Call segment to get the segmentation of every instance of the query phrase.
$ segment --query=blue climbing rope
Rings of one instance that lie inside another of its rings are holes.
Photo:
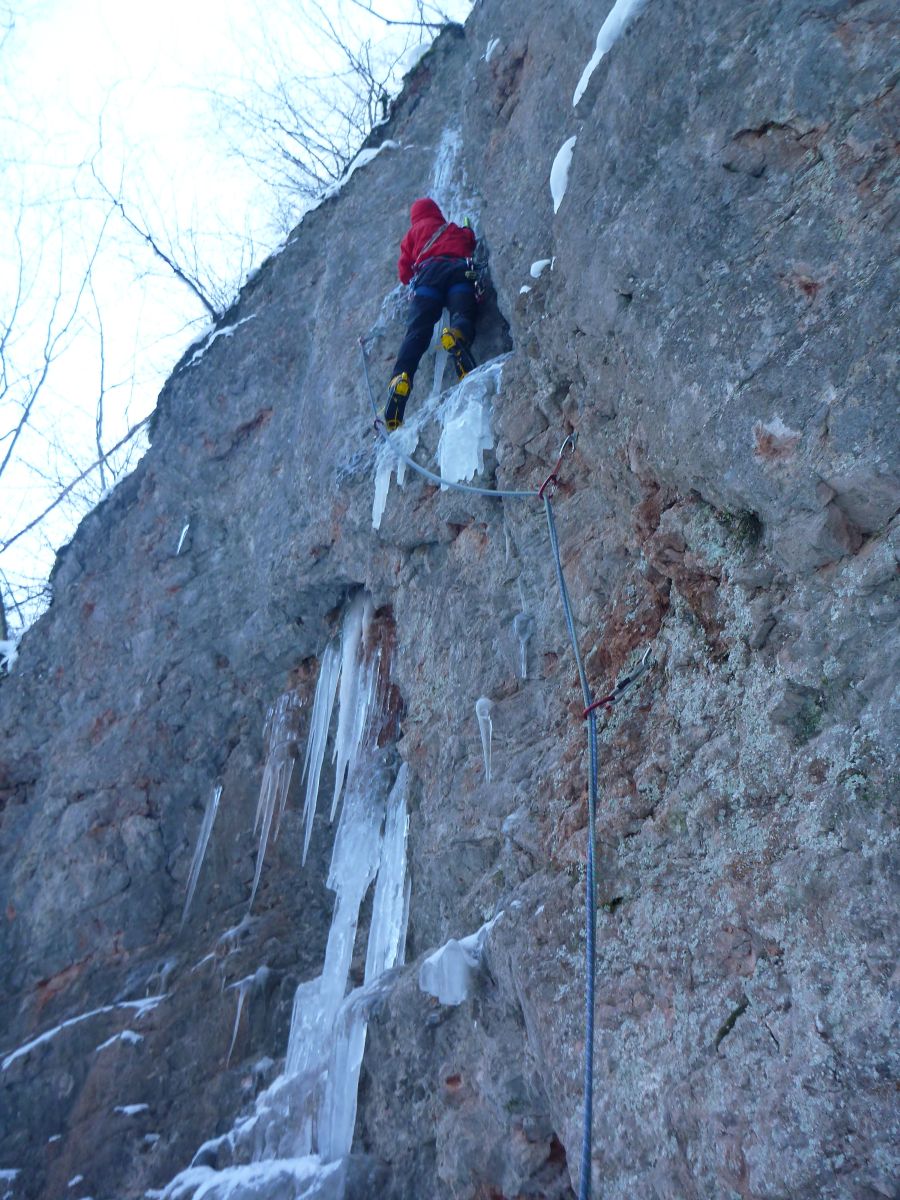
[[[586,876],[586,989],[584,1081],[584,1129],[582,1147],[579,1200],[589,1200],[591,1189],[591,1137],[593,1102],[593,1055],[594,1033],[596,902],[595,879],[595,838],[598,768],[596,714],[576,634],[572,610],[564,575],[551,500],[545,495],[544,502],[550,541],[556,569],[558,586],[566,623],[577,667],[583,698],[588,730],[589,768],[587,869]]]
[[[459,491],[496,498],[539,498],[544,505],[562,607],[576,663],[584,705],[584,717],[587,723],[589,760],[587,867],[586,878],[586,967],[583,1132],[579,1187],[579,1200],[590,1200],[593,1099],[593,1051],[594,1041],[596,904],[595,873],[595,834],[598,785],[597,710],[601,704],[612,704],[618,697],[616,690],[600,702],[593,700],[578,642],[572,609],[565,579],[549,489],[557,482],[557,474],[567,449],[574,450],[575,438],[573,434],[564,441],[555,467],[539,489],[521,491],[479,488],[443,479],[399,450],[380,419],[369,375],[365,341],[361,336],[359,341],[369,399],[375,416],[375,429],[397,458],[428,480]],[[636,673],[628,682],[632,684],[637,677]]]

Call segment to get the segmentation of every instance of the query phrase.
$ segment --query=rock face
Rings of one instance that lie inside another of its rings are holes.
[[[400,756],[409,766],[411,902],[406,957],[369,1017],[349,1192],[392,1200],[572,1197],[579,1187],[582,1104],[586,762],[582,709],[540,503],[464,496],[409,476],[372,529],[374,441],[356,339],[368,334],[373,381],[383,387],[403,326],[393,262],[410,200],[431,193],[453,218],[473,214],[490,248],[494,288],[477,351],[482,360],[511,349],[492,408],[496,447],[480,483],[522,490],[540,485],[570,431],[579,439],[563,466],[554,508],[579,640],[597,696],[649,646],[654,664],[638,689],[601,721],[593,1187],[598,1197],[872,1200],[893,1195],[898,1176],[897,1043],[890,1000],[896,949],[896,473],[896,320],[889,240],[896,221],[896,98],[889,46],[896,9],[886,1],[647,0],[598,64],[576,106],[571,99],[610,5],[486,0],[423,59],[374,144],[395,141],[304,220],[285,249],[262,268],[223,323],[240,326],[178,366],[160,398],[151,449],[134,474],[85,521],[56,564],[53,607],[25,639],[14,673],[0,681],[0,841],[5,915],[0,927],[0,1179],[10,1200],[125,1200],[165,1186],[204,1141],[227,1132],[282,1066],[295,986],[320,972],[333,899],[325,884],[334,831],[320,812],[305,869],[296,784],[248,918],[266,710],[289,688],[302,699],[299,754],[321,654],[351,596],[364,588],[394,636],[391,671]],[[417,986],[422,959],[496,916],[472,994],[459,1006],[440,1005]],[[223,794],[193,903],[182,925],[187,876],[208,797],[219,784]],[[486,783],[474,702],[493,700],[493,777]],[[575,137],[567,186],[556,213],[548,179],[558,149]],[[534,620],[523,680],[513,620],[523,610]],[[294,1196],[285,1184],[233,1194]],[[412,403],[427,393],[425,360]]]

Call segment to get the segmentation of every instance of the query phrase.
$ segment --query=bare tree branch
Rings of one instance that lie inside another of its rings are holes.
[[[48,506],[36,517],[11,537],[0,544],[0,553],[4,552],[37,526],[72,493],[75,488],[111,457],[115,453],[126,446],[150,422],[151,413],[130,428],[123,437],[97,460],[82,471],[66,485]]]

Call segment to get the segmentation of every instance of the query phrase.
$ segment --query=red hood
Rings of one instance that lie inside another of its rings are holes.
[[[410,213],[411,222],[415,223],[424,219],[433,219],[442,224],[445,222],[445,218],[437,204],[431,198],[421,198],[414,201],[411,206]]]

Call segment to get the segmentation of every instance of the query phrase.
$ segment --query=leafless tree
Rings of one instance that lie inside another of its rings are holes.
[[[321,48],[323,65],[319,72],[298,74],[294,63],[287,60],[273,36],[264,37],[257,51],[258,64],[249,87],[229,85],[228,91],[214,94],[222,131],[237,156],[247,163],[273,192],[282,230],[289,231],[304,208],[339,180],[374,127],[388,115],[391,98],[396,93],[411,53],[451,21],[439,5],[421,0],[408,0],[389,15],[368,0],[337,0],[326,5],[316,0],[289,4],[284,14],[300,21],[307,44]]]

